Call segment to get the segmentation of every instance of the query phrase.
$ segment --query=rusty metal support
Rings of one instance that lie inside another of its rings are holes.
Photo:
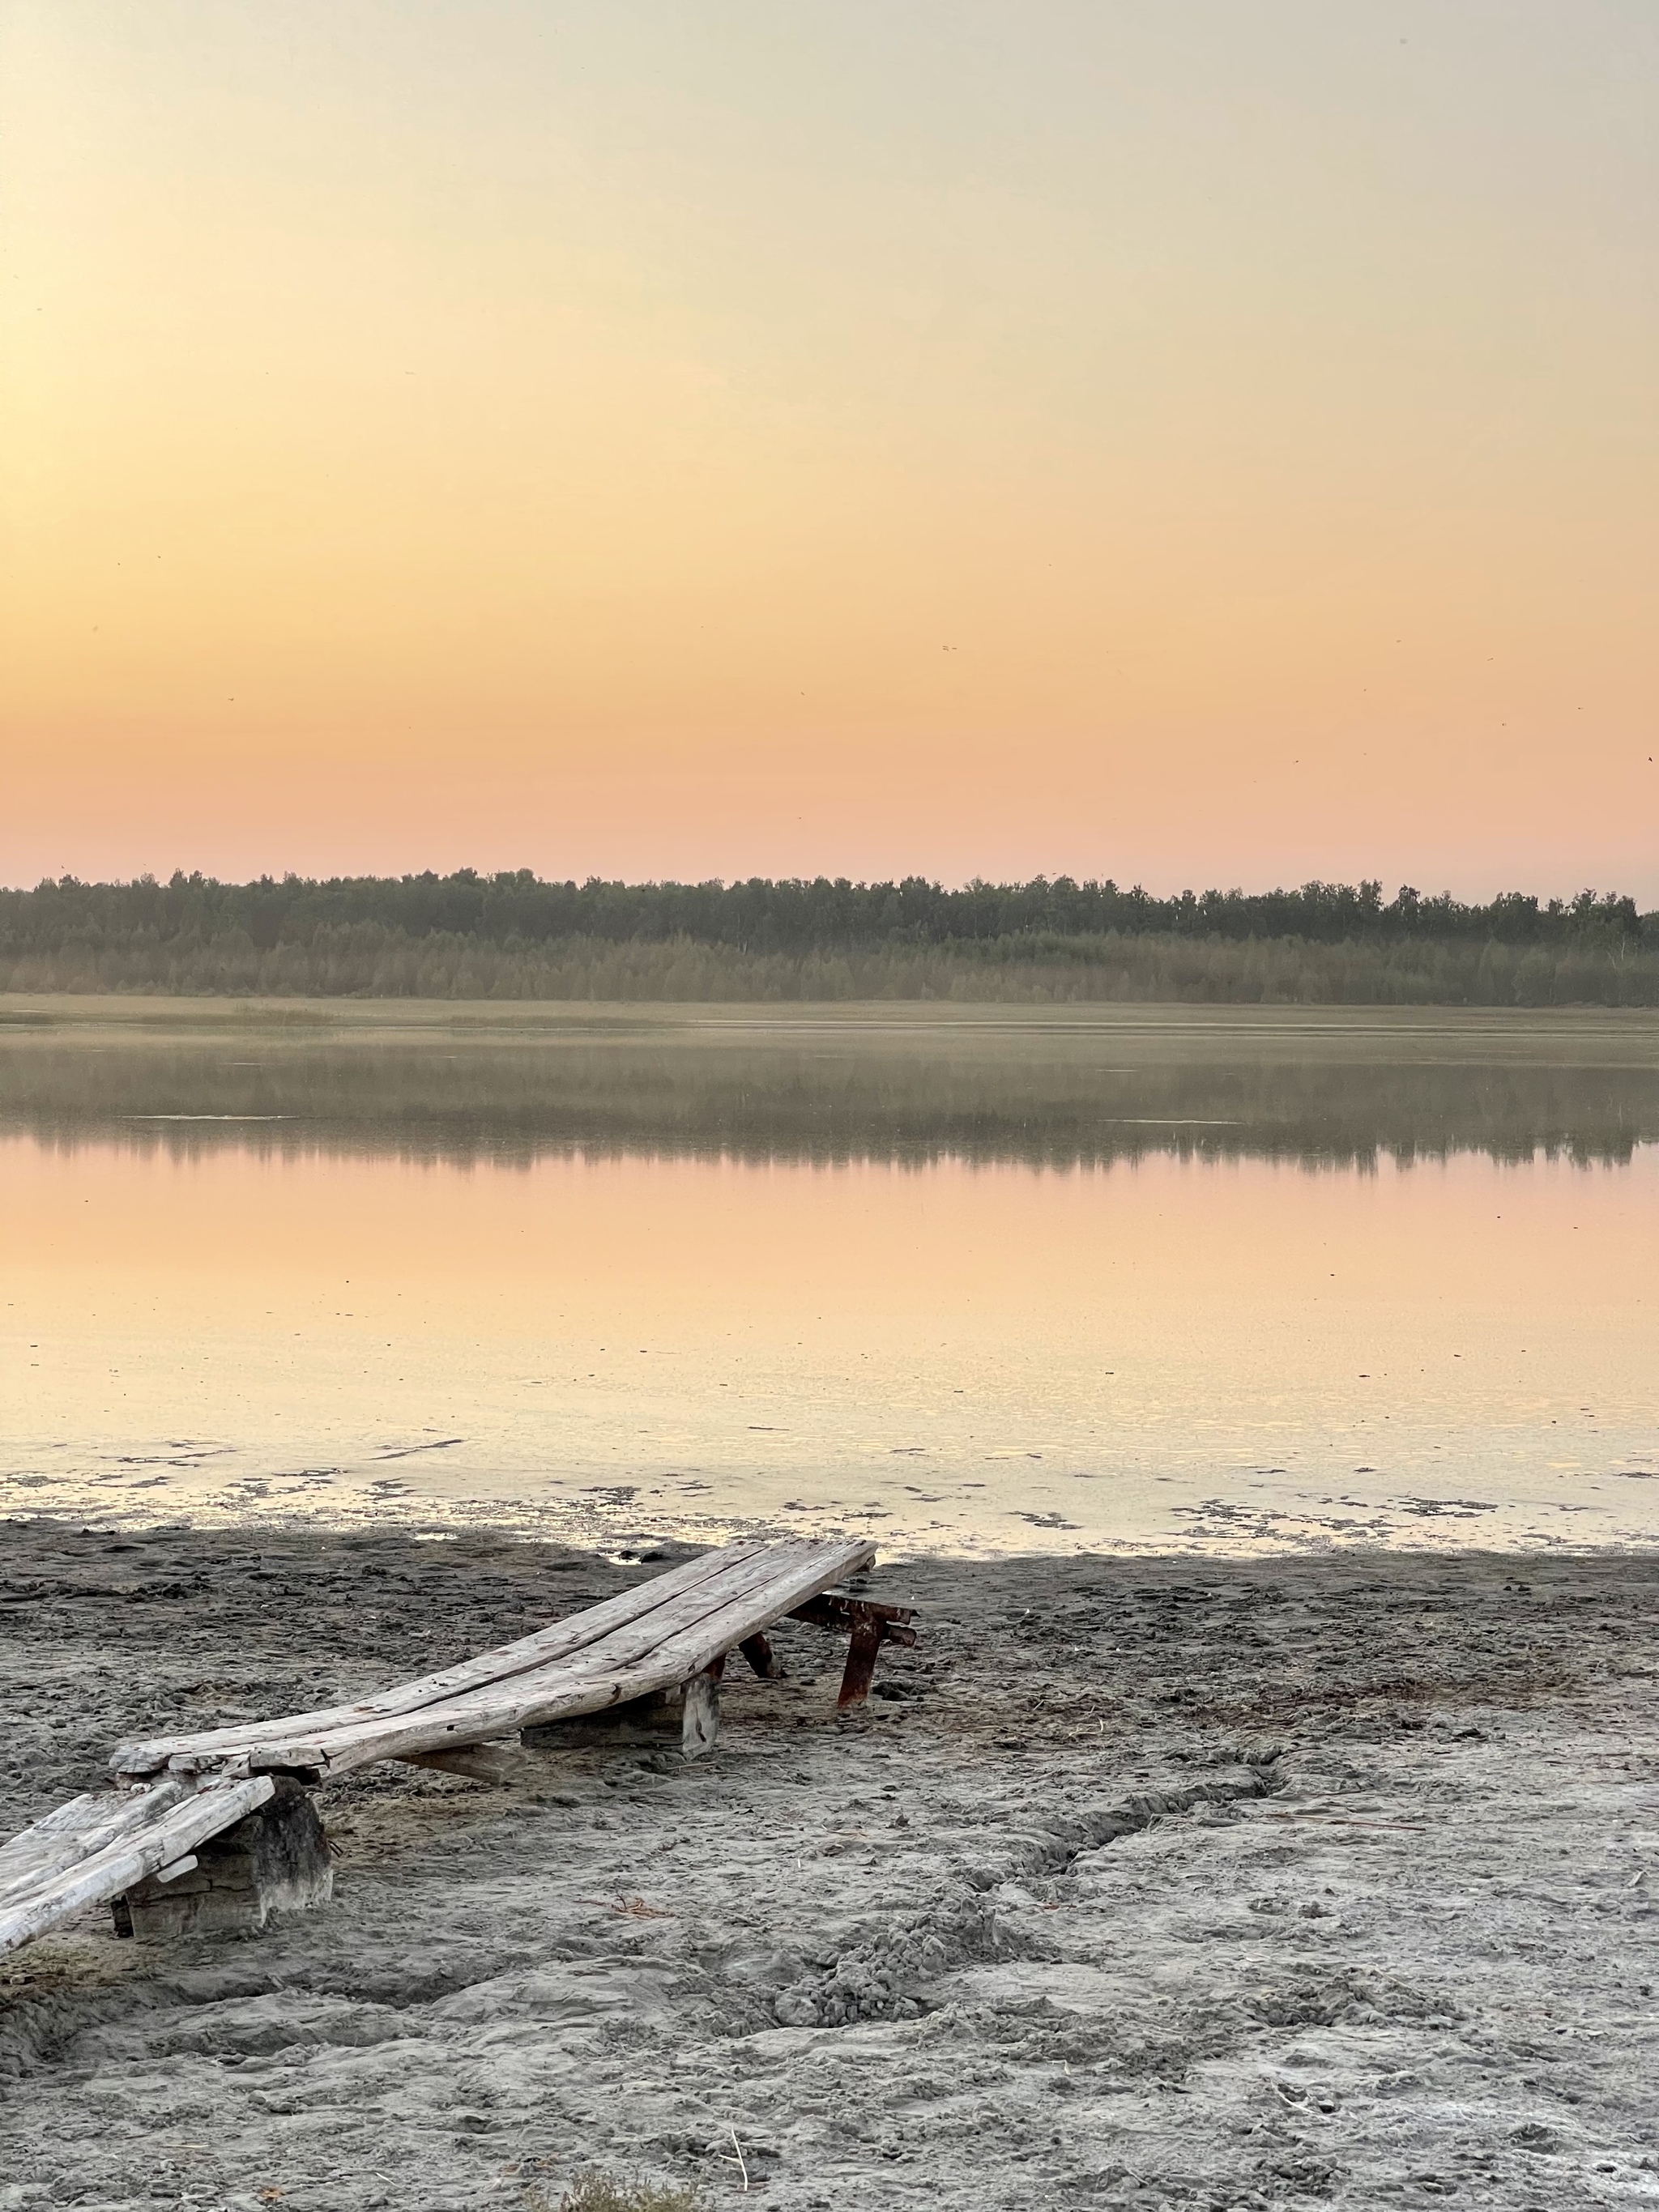
[[[838,1711],[863,1702],[869,1694],[881,1645],[890,1642],[913,1648],[916,1641],[916,1632],[909,1625],[917,1609],[826,1591],[794,1609],[788,1617],[830,1629],[849,1631],[848,1655],[837,1700]]]
[[[872,1686],[878,1657],[888,1624],[878,1620],[867,1618],[858,1620],[852,1628],[847,1662],[837,1699],[838,1711],[865,1701]]]

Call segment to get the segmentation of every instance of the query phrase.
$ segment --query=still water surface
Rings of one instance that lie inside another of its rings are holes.
[[[750,1525],[869,1528],[890,1548],[1238,1547],[1347,1541],[1580,1544],[1659,1537],[1659,1027],[1640,1022],[1267,1018],[1160,1009],[916,1018],[914,1010],[645,1017],[372,1013],[282,1026],[230,1012],[98,1020],[72,1008],[0,1031],[0,1199],[4,1221],[0,1509],[135,1519],[394,1516],[434,1529],[486,1519],[626,1543]]]

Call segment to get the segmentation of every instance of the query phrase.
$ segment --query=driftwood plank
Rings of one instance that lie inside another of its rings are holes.
[[[656,1647],[652,1661],[679,1670],[672,1678],[684,1680],[758,1631],[762,1631],[833,1581],[866,1567],[875,1560],[875,1546],[866,1540],[855,1540],[812,1547],[816,1554],[801,1566],[783,1571],[766,1585],[763,1607],[746,1597],[726,1604],[691,1624]]]
[[[82,1796],[52,1812],[0,1849],[0,1906],[52,1875],[87,1858],[153,1820],[166,1806],[178,1801],[185,1792],[183,1782],[170,1779],[149,1791],[128,1793],[101,1791]]]
[[[268,1741],[252,1753],[255,1764],[276,1767],[310,1763],[289,1754],[300,1749],[321,1753],[328,1771],[341,1772],[382,1758],[462,1747],[575,1714],[601,1711],[629,1698],[678,1686],[834,1581],[872,1563],[875,1547],[860,1540],[792,1547],[793,1556],[754,1561],[743,1593],[666,1635],[642,1622],[618,1632],[574,1659],[418,1711],[380,1719],[310,1738],[303,1747]],[[695,1611],[695,1599],[687,1599],[681,1610]]]
[[[797,1540],[785,1546],[750,1550],[706,1583],[672,1594],[665,1605],[612,1630],[556,1661],[485,1684],[480,1689],[405,1713],[384,1716],[300,1738],[268,1730],[247,1751],[255,1768],[333,1765],[342,1742],[384,1739],[422,1748],[428,1741],[428,1717],[514,1712],[545,1701],[547,1684],[561,1688],[590,1674],[611,1679],[696,1623],[732,1606],[753,1607],[756,1592],[770,1589],[781,1576],[806,1574],[814,1583],[824,1574],[845,1571],[825,1563],[841,1559],[848,1547]],[[514,1719],[485,1729],[485,1735],[513,1734],[522,1723]],[[470,1740],[444,1729],[434,1740],[445,1745]],[[608,1693],[573,1711],[599,1710],[613,1700]]]
[[[168,1784],[141,1794],[149,1801],[148,1821],[87,1856],[77,1854],[69,1864],[42,1871],[38,1881],[0,1906],[0,1955],[18,1948],[86,1906],[118,1896],[143,1879],[193,1851],[197,1845],[235,1823],[273,1796],[276,1785],[268,1775],[236,1781],[211,1783],[195,1791],[174,1794]]]
[[[801,1542],[776,1547],[751,1559],[736,1574],[678,1599],[656,1615],[611,1633],[578,1654],[572,1664],[582,1673],[607,1674],[624,1668],[717,1622],[708,1653],[723,1652],[741,1638],[724,1635],[724,1625],[749,1619],[758,1607],[768,1621],[777,1617],[772,1593],[802,1577],[814,1585],[828,1573],[843,1573],[847,1555],[858,1547],[844,1543]]]
[[[434,1674],[333,1708],[228,1726],[208,1731],[132,1741],[117,1747],[108,1763],[115,1771],[134,1775],[156,1771],[175,1757],[230,1755],[256,1745],[280,1740],[286,1741],[414,1711],[561,1660],[628,1625],[659,1612],[704,1583],[722,1582],[763,1551],[775,1556],[783,1547],[762,1547],[752,1540],[714,1551],[514,1642]],[[805,1540],[793,1540],[790,1548],[799,1548]]]

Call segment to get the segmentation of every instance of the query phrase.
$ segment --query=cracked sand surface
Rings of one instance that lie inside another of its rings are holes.
[[[839,1647],[804,1626],[779,1635],[787,1680],[732,1679],[717,1752],[695,1765],[653,1749],[572,1749],[512,1790],[391,1767],[324,1790],[319,1799],[340,1856],[337,1904],[253,1936],[149,1947],[116,1942],[100,1915],[0,1965],[0,2206],[268,2206],[323,2212],[550,2205],[584,2165],[696,2182],[714,2202],[789,2208],[1468,2204],[1549,2208],[1659,2202],[1658,1961],[1650,1886],[1659,1884],[1658,1560],[1363,1554],[1273,1559],[928,1561],[878,1570],[871,1587],[922,1602],[920,1648],[884,1654],[880,1696],[859,1717],[831,1717]],[[650,1571],[534,1544],[275,1531],[108,1536],[15,1522],[5,1541],[3,1824],[8,1832],[95,1777],[106,1744],[154,1722],[290,1707],[459,1656]]]

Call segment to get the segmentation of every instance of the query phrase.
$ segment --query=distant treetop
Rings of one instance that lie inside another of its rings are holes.
[[[1570,901],[1509,891],[1483,905],[1403,886],[1386,902],[1379,882],[1305,884],[1296,890],[1185,891],[1165,899],[1109,880],[1036,878],[1024,884],[972,883],[953,890],[920,877],[872,884],[825,877],[696,884],[543,881],[528,870],[488,874],[465,868],[453,873],[310,879],[292,875],[231,884],[198,873],[112,884],[48,879],[31,890],[0,890],[0,953],[19,956],[112,949],[140,942],[185,948],[237,933],[260,949],[311,943],[318,932],[369,922],[415,940],[440,934],[499,945],[536,945],[573,937],[615,943],[684,939],[758,953],[806,954],[915,946],[1042,943],[1114,934],[1387,944],[1431,940],[1606,948],[1659,946],[1659,914],[1640,915],[1633,897],[1586,890]]]

